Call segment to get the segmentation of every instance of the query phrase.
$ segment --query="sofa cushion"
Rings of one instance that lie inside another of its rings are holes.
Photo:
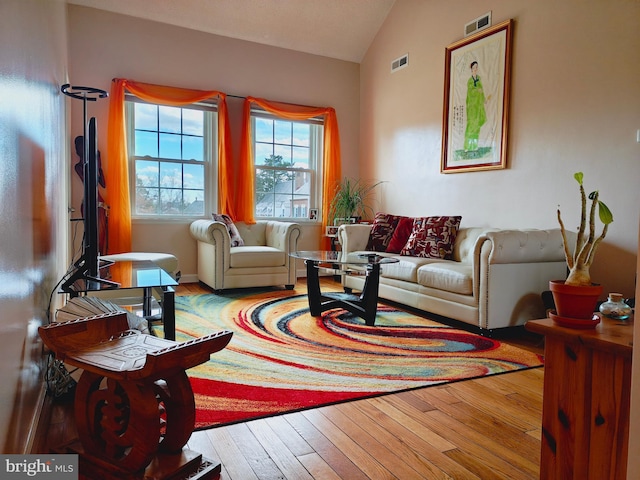
[[[399,254],[408,240],[413,228],[413,218],[407,217],[400,217],[394,232],[386,249],[386,253],[394,253]]]
[[[273,267],[285,265],[287,254],[283,251],[272,247],[264,246],[243,246],[239,247],[232,247],[230,250],[230,268],[261,267]]]
[[[366,248],[369,251],[374,251],[385,252],[398,223],[400,216],[380,212],[375,215],[372,229],[371,229],[368,242]]]
[[[228,231],[231,238],[231,247],[243,246],[244,242],[232,220],[228,215],[223,214],[219,214],[213,213],[212,216],[213,220],[224,223],[226,226]]]
[[[418,269],[424,265],[433,261],[433,259],[414,257],[406,257],[394,255],[392,256],[400,261],[393,263],[383,264],[381,267],[381,277],[392,278],[409,282],[417,283],[417,275]]]
[[[473,294],[473,270],[470,264],[463,263],[452,261],[437,261],[420,266],[417,272],[417,281],[420,285],[446,291],[467,295]]]
[[[414,219],[412,232],[406,244],[402,250],[400,255],[419,257],[448,259],[451,258],[457,234],[461,220],[461,216],[436,216],[434,217],[422,217]]]

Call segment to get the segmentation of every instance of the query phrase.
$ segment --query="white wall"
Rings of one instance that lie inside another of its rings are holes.
[[[638,227],[640,200],[640,144],[636,143],[636,132],[640,127],[640,28],[640,2],[621,0],[458,0],[454,3],[437,0],[397,0],[361,65],[361,145],[360,168],[362,177],[387,181],[379,196],[379,209],[408,215],[461,214],[466,225],[526,228],[557,228],[555,211],[559,204],[569,228],[578,224],[579,198],[572,174],[583,170],[587,189],[597,189],[616,217],[591,271],[594,280],[603,284],[606,292],[619,291],[627,298],[640,292],[635,283],[638,261]],[[492,10],[493,24],[509,19],[515,19],[508,164],[507,170],[440,175],[445,47],[462,38],[464,24]],[[628,479],[637,479],[640,473],[640,428],[637,421],[630,424]],[[632,384],[631,420],[640,415],[640,355],[635,351]],[[409,52],[409,67],[390,75],[390,61]],[[635,337],[640,331],[636,323]]]
[[[88,8],[68,5],[70,67],[70,82],[109,90],[111,79],[117,77],[158,84],[189,88],[221,90],[225,93],[314,106],[331,106],[336,109],[340,131],[345,174],[355,176],[357,171],[359,120],[359,68],[358,64],[232,39]],[[133,250],[170,252],[177,256],[183,275],[188,276],[196,273],[196,247],[188,232],[188,223],[165,224],[136,222],[133,226]],[[108,101],[100,101],[91,106],[90,114],[98,117],[100,150],[105,153]],[[239,153],[240,124],[242,101],[229,98],[230,119],[236,128],[232,133],[235,155]],[[317,225],[309,224],[304,226],[301,248],[317,248],[320,230]],[[82,133],[81,110],[79,106],[74,110],[72,137]],[[81,196],[78,192],[74,206],[78,208]],[[81,183],[74,178],[77,193]],[[108,162],[103,153],[103,162]]]
[[[587,191],[599,189],[603,200],[616,216],[591,272],[594,281],[604,284],[605,292],[620,291],[626,298],[635,295],[637,225],[640,209],[640,144],[636,143],[636,132],[640,127],[640,63],[638,55],[640,48],[640,2],[621,0],[536,0],[456,0],[454,9],[451,2],[435,0],[398,0],[361,64],[361,137],[360,173],[365,178],[386,181],[379,193],[380,209],[408,215],[461,214],[463,225],[520,228],[556,228],[556,209],[559,204],[568,227],[574,230],[579,220],[579,195],[572,173],[583,170]],[[511,115],[508,144],[508,168],[504,170],[450,174],[440,174],[445,48],[463,37],[463,25],[491,10],[494,24],[510,19],[515,20],[511,92]],[[409,67],[390,74],[390,61],[409,52]]]
[[[627,479],[632,480],[640,478],[640,422],[632,421],[629,427],[629,440],[628,463]],[[631,394],[630,419],[637,419],[640,414],[640,348],[634,348],[632,362],[632,377]],[[640,322],[634,321],[634,343],[638,344],[636,339],[640,338]],[[637,298],[640,294],[640,284],[637,284],[635,294]],[[637,270],[640,270],[640,254],[637,259]],[[638,234],[640,239],[640,227]]]
[[[30,430],[37,414],[43,392],[42,347],[36,328],[47,321],[46,310],[54,285],[66,270],[67,250],[66,196],[68,189],[68,168],[66,160],[66,119],[65,98],[58,89],[66,80],[66,17],[64,5],[61,1],[34,0],[0,0],[0,320],[0,406],[0,442],[4,453],[22,453],[31,446]],[[54,293],[52,298],[55,303],[60,297]]]

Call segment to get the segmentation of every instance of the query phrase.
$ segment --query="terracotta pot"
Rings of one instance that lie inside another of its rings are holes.
[[[565,318],[586,319],[591,319],[595,311],[598,300],[604,288],[596,283],[591,286],[575,286],[565,285],[564,280],[553,280],[548,283],[553,296],[557,314],[558,315]]]

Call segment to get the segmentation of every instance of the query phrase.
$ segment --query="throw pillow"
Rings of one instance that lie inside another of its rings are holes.
[[[400,217],[400,218],[386,250],[387,253],[400,253],[412,232],[414,219],[410,217]]]
[[[228,215],[222,214],[218,214],[214,213],[212,216],[214,221],[223,222],[226,226],[228,231],[231,238],[231,247],[242,246],[244,245],[244,241],[240,235],[238,230],[233,221]]]
[[[379,212],[375,216],[372,229],[371,230],[366,248],[369,251],[374,251],[385,252],[400,218],[401,217],[393,215]]]
[[[401,251],[401,255],[420,257],[450,259],[452,254],[455,241],[461,220],[461,216],[440,216],[436,217],[429,217],[415,218],[412,231],[406,244]]]

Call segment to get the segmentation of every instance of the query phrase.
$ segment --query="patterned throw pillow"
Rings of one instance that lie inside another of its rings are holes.
[[[409,237],[412,232],[414,219],[410,217],[400,217],[399,221],[397,225],[390,241],[386,249],[386,253],[400,253],[403,248],[406,244]]]
[[[453,252],[453,249],[461,220],[461,216],[440,216],[436,217],[427,217],[417,218],[414,220],[412,232],[406,244],[402,250],[401,255],[420,257],[450,259]]]
[[[228,231],[231,238],[231,247],[244,246],[244,242],[237,228],[234,224],[232,219],[227,215],[223,214],[219,214],[213,213],[212,216],[214,221],[223,222],[226,226]]]
[[[372,229],[370,233],[368,242],[366,248],[369,251],[374,251],[385,252],[398,223],[400,216],[393,215],[379,212],[375,216]]]

